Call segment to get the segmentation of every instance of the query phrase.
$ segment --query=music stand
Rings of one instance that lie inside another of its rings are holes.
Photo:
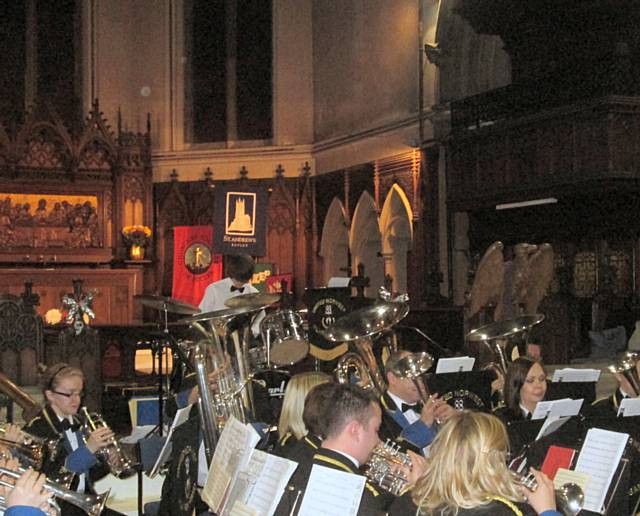
[[[158,337],[151,340],[151,345],[154,367],[155,369],[155,360],[157,355],[158,361],[158,391],[159,425],[159,435],[163,436],[163,412],[165,385],[165,379],[163,376],[163,363],[162,365],[163,352],[167,347],[167,341],[169,342],[169,346],[174,354],[178,354],[185,364],[189,363],[184,354],[173,337],[169,334],[168,312],[177,314],[190,315],[200,312],[199,308],[179,300],[164,296],[148,295],[137,295],[133,298],[140,302],[145,306],[159,311],[162,315],[162,320],[163,328],[161,333],[155,332]],[[168,354],[166,360],[166,369],[168,372]]]

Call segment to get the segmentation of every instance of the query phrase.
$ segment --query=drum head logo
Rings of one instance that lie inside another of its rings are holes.
[[[208,271],[212,262],[212,256],[210,247],[202,242],[197,242],[192,244],[185,250],[184,261],[186,267],[192,274],[197,275],[202,274]]]

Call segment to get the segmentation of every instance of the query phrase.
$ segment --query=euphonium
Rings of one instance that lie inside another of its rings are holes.
[[[561,486],[561,488],[555,490],[557,510],[565,516],[572,516],[576,515],[582,510],[584,503],[584,493],[581,487],[574,483],[569,482]],[[531,491],[535,491],[538,485],[534,475],[530,474],[525,476],[515,473],[516,479],[519,483]]]
[[[387,440],[385,443],[379,443],[372,452],[371,456],[365,465],[365,475],[370,480],[386,491],[396,496],[401,495],[405,488],[408,482],[406,471],[407,467],[410,470],[412,466],[411,458],[400,450],[399,446]]]
[[[15,442],[0,436],[0,442],[13,450],[31,466],[35,469],[41,469],[44,463],[45,459],[54,460],[60,450],[61,442],[61,438],[53,438],[51,439],[35,436],[21,430],[22,436],[21,442]],[[7,429],[5,424],[0,427],[0,434],[6,434]]]
[[[136,474],[138,468],[138,464],[134,459],[130,457],[120,445],[117,439],[113,437],[110,443],[97,451],[96,455],[104,461],[113,475],[121,479],[128,478]],[[90,414],[86,407],[81,407],[81,411],[84,422],[85,432],[90,433],[101,427],[106,427],[107,425],[100,414]]]
[[[65,488],[57,483],[47,479],[44,484],[44,488],[56,497],[69,503],[81,509],[91,516],[98,516],[102,511],[110,493],[110,490],[98,495],[94,495],[76,492]],[[19,478],[22,472],[9,469],[4,467],[0,467],[0,474],[8,476],[15,479]],[[0,480],[0,485],[10,488],[15,487],[9,482]]]
[[[378,397],[388,389],[386,383],[378,367],[377,362],[371,348],[370,342],[363,340],[358,340],[355,344],[357,352],[347,352],[339,359],[335,369],[334,374],[339,383],[344,384],[351,383],[351,373],[353,372],[358,379],[357,384],[366,390],[370,390]]]
[[[617,364],[611,365],[608,368],[609,372],[622,374],[628,381],[635,392],[635,396],[640,396],[640,378],[637,367],[640,356],[638,353],[631,352],[627,352]]]

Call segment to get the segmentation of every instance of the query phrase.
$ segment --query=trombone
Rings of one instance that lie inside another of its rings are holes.
[[[65,488],[57,483],[47,479],[44,484],[44,488],[51,493],[57,498],[65,501],[81,509],[90,516],[96,516],[100,515],[110,494],[110,490],[98,495],[94,495],[76,492]],[[0,474],[8,476],[17,480],[24,471],[19,468],[17,471],[4,467],[0,467]],[[7,481],[0,479],[0,485],[9,488],[14,488],[13,484]],[[54,510],[59,514],[60,509],[55,500],[51,500],[50,504]]]

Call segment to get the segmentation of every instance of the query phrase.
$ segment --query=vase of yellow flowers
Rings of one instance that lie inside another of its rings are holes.
[[[129,226],[125,226],[122,230],[123,239],[129,247],[129,256],[131,260],[140,260],[144,259],[144,251],[150,240],[152,233],[149,227],[141,225],[133,225]]]

